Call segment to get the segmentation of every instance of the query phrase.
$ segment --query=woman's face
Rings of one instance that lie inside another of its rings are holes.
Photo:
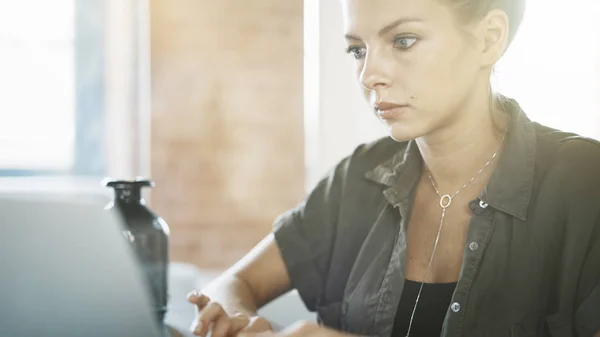
[[[489,67],[482,66],[480,45],[477,41],[476,26],[469,27],[459,22],[454,9],[439,0],[343,0],[344,22],[348,53],[355,57],[358,79],[363,88],[366,99],[376,108],[375,113],[388,125],[390,134],[396,140],[403,141],[417,138],[455,123],[464,117],[463,109],[482,86],[487,87],[489,80]]]

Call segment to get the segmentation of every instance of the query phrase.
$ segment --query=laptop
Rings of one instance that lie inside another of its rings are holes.
[[[156,337],[163,336],[155,321],[142,273],[135,262],[135,258],[121,233],[122,223],[117,215],[104,210],[105,200],[74,200],[67,198],[39,197],[12,197],[0,196],[0,336],[21,337],[136,337]]]

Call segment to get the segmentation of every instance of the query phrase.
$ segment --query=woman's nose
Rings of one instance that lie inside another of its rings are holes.
[[[374,90],[392,86],[392,81],[390,73],[392,72],[392,65],[383,56],[379,51],[375,50],[372,53],[368,51],[360,74],[360,82],[363,87],[370,90]]]

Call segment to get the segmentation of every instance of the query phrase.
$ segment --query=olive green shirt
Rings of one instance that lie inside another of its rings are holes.
[[[519,336],[588,337],[600,330],[600,144],[596,141],[552,129],[531,121],[513,100],[504,106],[511,118],[502,156],[485,190],[467,206],[472,211],[459,279],[444,321],[442,337],[471,336]],[[390,337],[405,278],[406,250],[406,229],[415,193],[415,187],[422,173],[422,160],[415,142],[396,142],[389,137],[370,144],[361,145],[349,156],[343,160],[324,178],[298,207],[280,216],[275,222],[274,233],[294,288],[298,290],[308,309],[316,311],[321,324],[353,334]]]

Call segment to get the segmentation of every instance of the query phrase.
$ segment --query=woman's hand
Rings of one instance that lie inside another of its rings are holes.
[[[189,302],[196,305],[196,317],[190,328],[194,335],[199,336],[206,337],[209,331],[211,332],[211,337],[224,337],[235,336],[240,332],[257,333],[273,330],[270,323],[261,317],[238,314],[234,316],[228,315],[219,303],[213,302],[206,296],[193,291],[188,297]]]
[[[299,322],[277,333],[271,331],[259,333],[255,333],[245,332],[238,334],[238,337],[346,337],[350,336],[337,331],[322,327],[315,323],[303,322]]]

